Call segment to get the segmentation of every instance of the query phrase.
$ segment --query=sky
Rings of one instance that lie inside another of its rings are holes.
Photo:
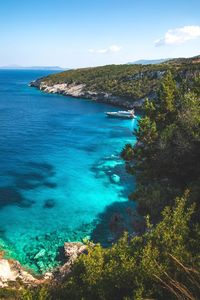
[[[120,64],[141,59],[153,59],[196,56],[200,54],[200,0],[170,0],[166,1],[158,0],[75,0],[71,1],[65,0],[7,0],[0,2],[0,66],[11,65],[34,66],[59,66],[67,68],[73,68],[112,64]]]

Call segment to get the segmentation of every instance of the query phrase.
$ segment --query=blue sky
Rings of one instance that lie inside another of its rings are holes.
[[[166,1],[142,0],[75,0],[71,1],[65,0],[36,0],[32,1],[24,0],[7,0],[0,2],[0,66],[14,64],[27,66],[36,65],[58,65],[64,67],[80,67],[119,63],[124,63],[141,59],[150,59],[199,55],[200,51],[200,0],[170,0]]]

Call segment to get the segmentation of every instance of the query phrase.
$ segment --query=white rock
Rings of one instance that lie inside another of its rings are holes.
[[[69,259],[67,260],[70,261],[71,264],[79,255],[85,251],[86,251],[87,247],[87,246],[80,242],[66,242],[64,245],[65,256]]]
[[[9,260],[5,259],[0,259],[0,287],[2,287],[7,286],[9,282],[14,281],[15,281],[18,279],[22,280],[22,282],[27,283],[35,283],[38,281],[33,276],[24,270],[18,261]]]
[[[12,271],[9,263],[8,260],[2,259],[0,261],[0,284],[1,286],[1,282],[11,281],[15,281],[15,280],[17,276],[17,272],[13,270]]]
[[[118,174],[114,174],[111,176],[111,180],[115,183],[119,183],[120,181],[120,176],[116,175]]]

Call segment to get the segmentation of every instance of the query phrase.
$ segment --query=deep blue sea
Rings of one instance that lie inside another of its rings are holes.
[[[7,255],[17,259],[25,266],[37,272],[44,272],[58,264],[60,259],[59,250],[65,241],[78,241],[88,238],[106,245],[112,242],[115,238],[115,225],[116,217],[122,229],[128,229],[132,221],[130,210],[134,210],[135,204],[128,201],[128,196],[134,189],[134,178],[126,173],[124,164],[119,155],[120,151],[126,143],[134,143],[133,129],[137,126],[137,119],[131,120],[110,119],[105,116],[104,111],[119,110],[115,107],[100,103],[96,103],[89,100],[46,94],[34,88],[29,87],[28,83],[32,80],[50,73],[49,71],[13,70],[1,70],[0,75],[0,246],[7,251]]]

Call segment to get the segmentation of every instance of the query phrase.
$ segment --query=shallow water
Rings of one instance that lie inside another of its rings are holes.
[[[127,174],[123,163],[119,157],[119,152],[126,143],[136,141],[132,133],[137,124],[137,120],[122,120],[105,118],[104,111],[118,109],[111,106],[82,99],[46,94],[27,86],[30,81],[39,77],[47,75],[47,71],[10,71],[2,70],[0,74],[0,203],[0,244],[10,256],[17,259],[24,265],[31,268],[37,272],[43,272],[59,263],[58,251],[65,241],[75,241],[90,238],[96,242],[100,242],[106,245],[115,237],[109,226],[110,219],[117,212],[121,214],[120,218],[127,221],[123,222],[124,229],[128,229],[127,207],[134,209],[134,203],[128,202],[128,195],[134,188],[134,178]]]

